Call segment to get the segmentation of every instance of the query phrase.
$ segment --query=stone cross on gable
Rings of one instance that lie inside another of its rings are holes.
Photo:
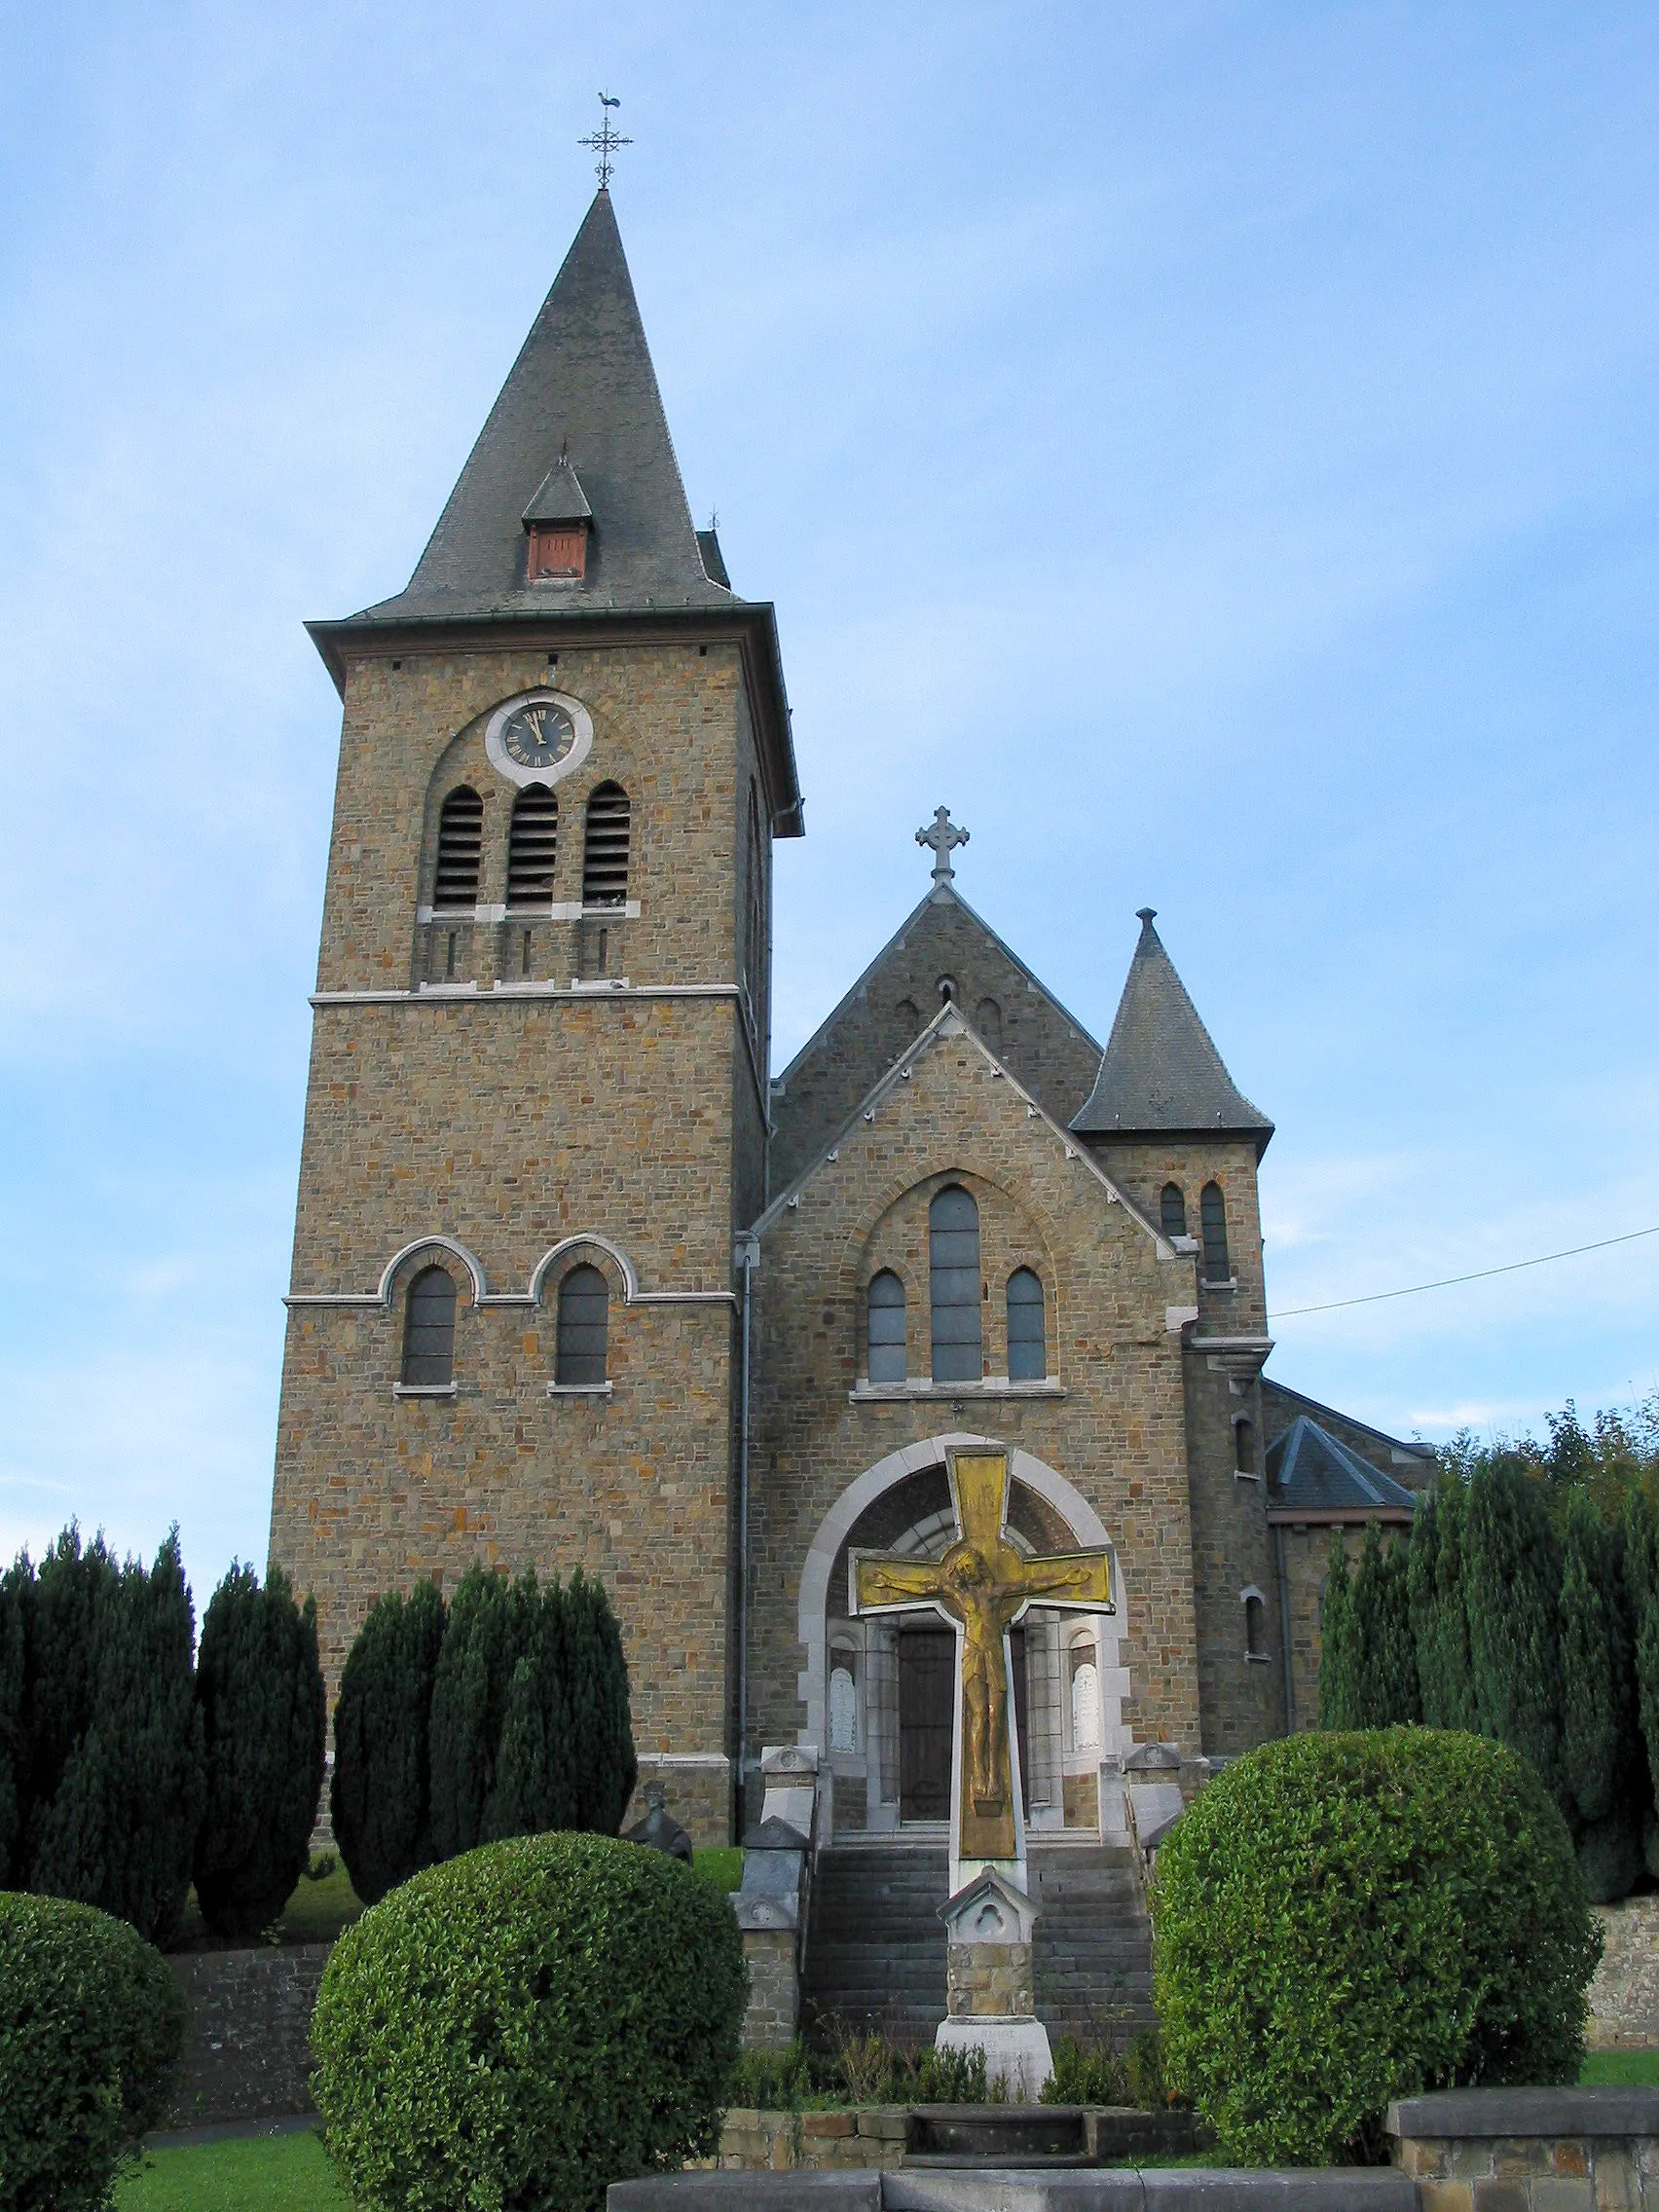
[[[936,811],[932,827],[918,830],[914,834],[918,845],[932,848],[935,854],[933,876],[936,887],[952,880],[955,872],[949,862],[949,854],[954,848],[965,845],[970,839],[970,831],[951,824],[947,807],[940,805]]]

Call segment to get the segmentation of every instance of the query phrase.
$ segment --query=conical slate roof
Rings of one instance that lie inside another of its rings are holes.
[[[405,591],[366,611],[373,620],[544,611],[587,612],[733,606],[733,596],[707,574],[683,489],[609,195],[600,189],[504,384]],[[569,491],[571,476],[594,520],[585,577],[579,583],[526,583],[526,514],[547,495]]]
[[[1154,909],[1139,909],[1142,930],[1092,1093],[1070,1125],[1081,1134],[1122,1137],[1216,1134],[1248,1136],[1262,1153],[1272,1133],[1272,1124],[1235,1087],[1154,928]]]
[[[1276,1488],[1275,1508],[1284,1513],[1363,1513],[1379,1519],[1408,1519],[1415,1510],[1415,1493],[1368,1461],[1326,1429],[1307,1417],[1299,1417],[1267,1453],[1267,1472]]]

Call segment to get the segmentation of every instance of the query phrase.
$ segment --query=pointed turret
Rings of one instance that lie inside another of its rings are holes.
[[[404,592],[367,611],[376,618],[527,611],[546,606],[550,596],[608,608],[730,605],[730,594],[708,576],[697,541],[608,191],[598,191]],[[529,561],[532,510],[557,492],[568,509],[572,481],[592,520],[583,573],[537,577]]]
[[[598,191],[404,591],[344,620],[307,625],[343,694],[353,658],[476,637],[479,627],[553,644],[575,628],[733,639],[741,644],[774,835],[802,834],[800,798],[773,608],[732,592],[716,535],[694,529],[608,190]]]
[[[1092,1093],[1070,1126],[1079,1134],[1121,1139],[1155,1136],[1233,1135],[1251,1139],[1260,1157],[1272,1133],[1273,1124],[1236,1088],[1155,929],[1155,909],[1141,908],[1141,933]]]

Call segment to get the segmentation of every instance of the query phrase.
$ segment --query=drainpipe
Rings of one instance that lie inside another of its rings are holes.
[[[741,1330],[738,1535],[739,1563],[738,1630],[738,1706],[739,1735],[737,1775],[740,1833],[747,1817],[746,1794],[748,1728],[748,1652],[750,1567],[749,1519],[752,1314],[753,1271],[758,1259],[757,1237],[747,1233],[737,1239],[735,1256],[742,1272]]]
[[[1291,1635],[1291,1607],[1286,1564],[1283,1526],[1275,1524],[1273,1530],[1275,1564],[1278,1577],[1287,1734],[1295,1734],[1297,1727]]]

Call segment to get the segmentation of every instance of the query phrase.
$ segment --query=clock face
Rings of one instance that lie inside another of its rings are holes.
[[[520,767],[539,771],[551,770],[567,757],[575,742],[575,730],[571,718],[560,705],[549,699],[535,699],[517,706],[506,718],[499,732],[502,751]]]

